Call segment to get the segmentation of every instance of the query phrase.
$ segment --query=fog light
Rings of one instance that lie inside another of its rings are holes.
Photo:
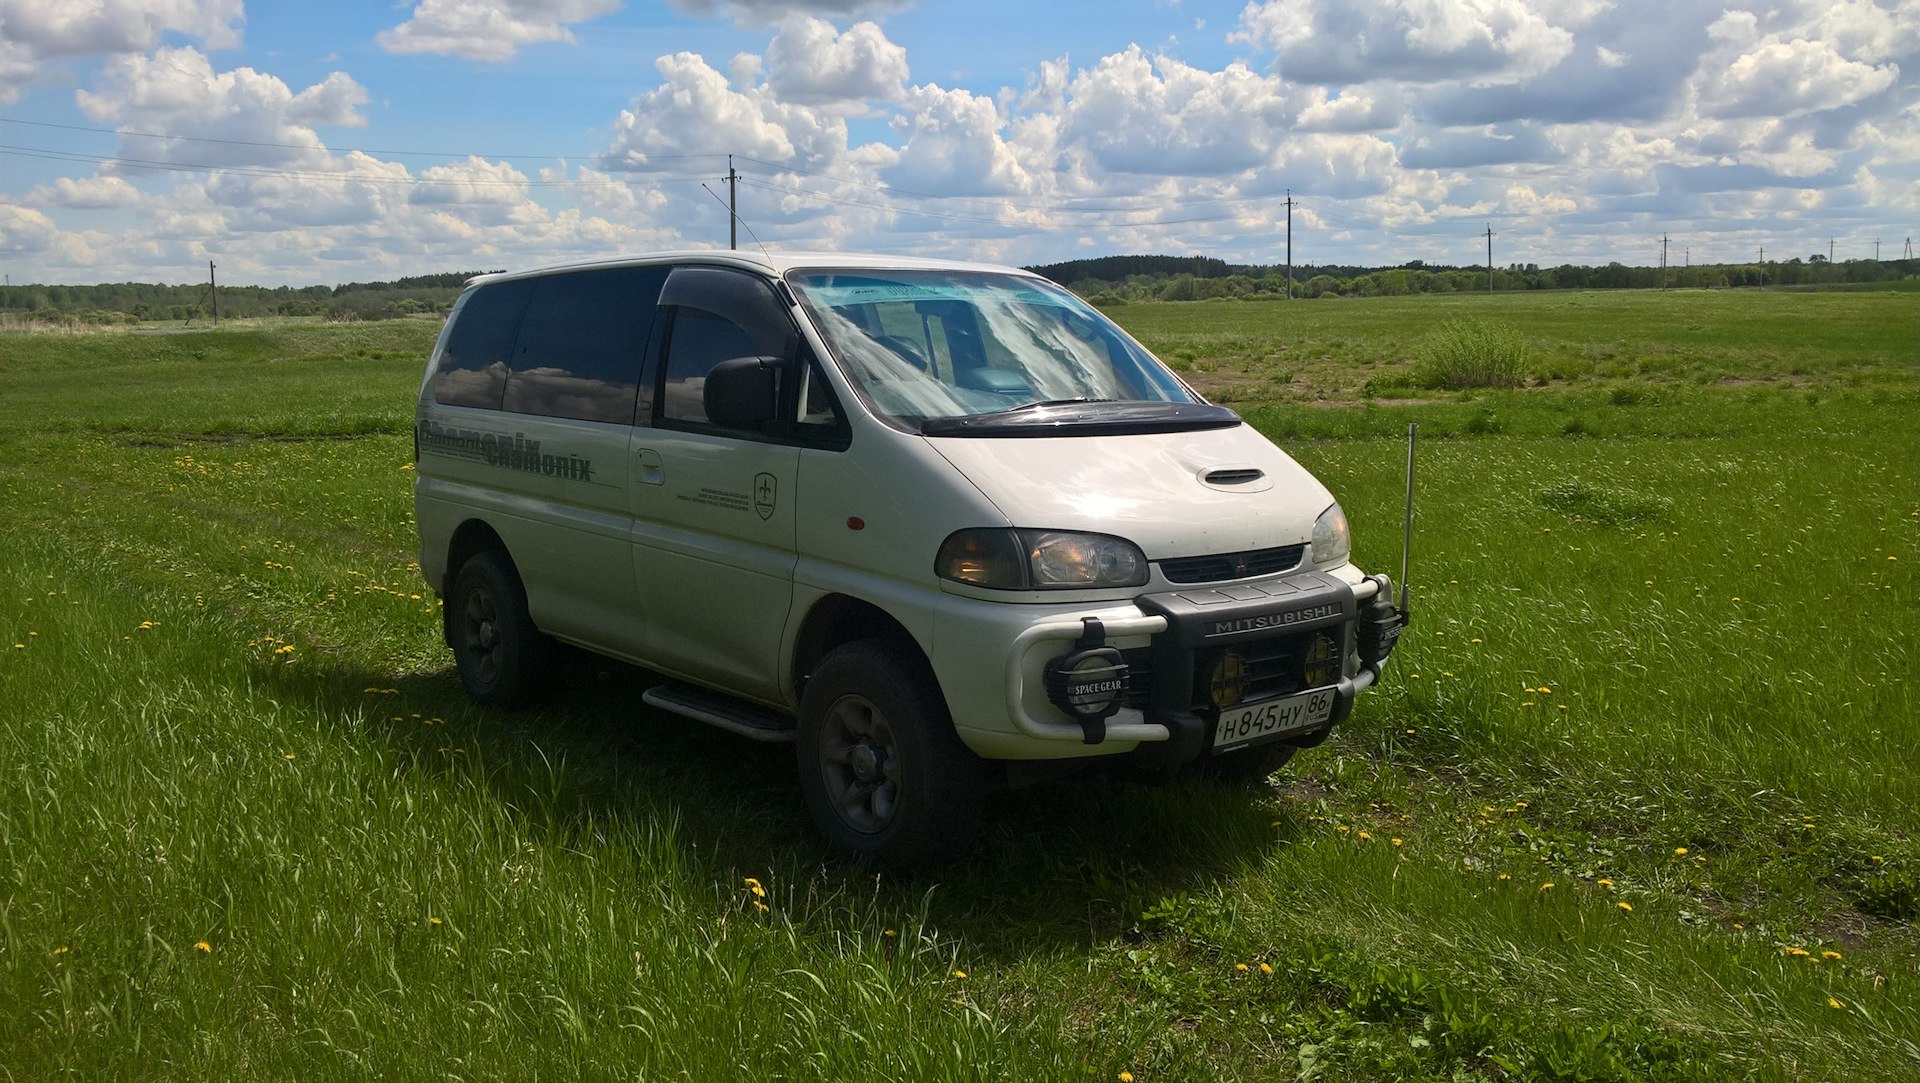
[[[1215,707],[1224,709],[1238,704],[1244,697],[1247,683],[1245,663],[1237,653],[1227,650],[1217,657],[1210,677],[1209,688],[1210,698]]]
[[[1073,717],[1082,725],[1087,744],[1096,744],[1105,738],[1104,720],[1119,711],[1128,686],[1128,667],[1117,649],[1104,646],[1104,627],[1097,618],[1084,618],[1082,635],[1075,651],[1049,664],[1043,677],[1049,701]]]
[[[1333,637],[1325,633],[1316,633],[1310,639],[1303,663],[1303,679],[1307,688],[1315,688],[1337,683],[1339,679],[1340,651]]]

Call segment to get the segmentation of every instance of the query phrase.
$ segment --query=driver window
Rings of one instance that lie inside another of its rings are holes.
[[[768,356],[793,360],[798,338],[792,323],[767,284],[750,275],[727,269],[707,267],[683,267],[675,269],[661,293],[660,306],[673,314],[667,337],[659,416],[663,421],[704,426],[712,425],[703,405],[706,376],[721,362],[737,357]]]

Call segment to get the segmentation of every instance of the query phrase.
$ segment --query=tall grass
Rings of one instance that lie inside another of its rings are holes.
[[[1155,790],[1100,776],[1001,797],[979,854],[934,878],[902,879],[831,861],[806,828],[789,755],[638,707],[647,674],[580,658],[556,672],[557,701],[524,715],[477,711],[461,696],[414,562],[406,418],[430,332],[402,324],[184,335],[0,336],[0,767],[0,1078],[731,1077],[1137,1079],[1346,1078],[1903,1078],[1920,1065],[1920,947],[1912,901],[1920,874],[1915,563],[1920,563],[1920,388],[1881,328],[1851,324],[1860,295],[1787,295],[1790,318],[1866,344],[1806,353],[1797,376],[1758,352],[1745,380],[1694,380],[1694,366],[1738,372],[1747,328],[1719,326],[1713,297],[1690,318],[1665,299],[1550,313],[1528,297],[1488,311],[1544,349],[1666,357],[1656,369],[1397,404],[1358,402],[1364,381],[1408,366],[1394,344],[1431,323],[1429,301],[1126,307],[1124,320],[1229,311],[1235,355],[1195,350],[1196,367],[1275,348],[1253,371],[1293,367],[1297,330],[1261,321],[1310,317],[1338,364],[1310,365],[1242,410],[1331,486],[1349,512],[1363,565],[1397,567],[1401,431],[1415,419],[1424,433],[1412,625],[1388,674],[1334,739],[1267,786],[1240,790],[1189,779]]]

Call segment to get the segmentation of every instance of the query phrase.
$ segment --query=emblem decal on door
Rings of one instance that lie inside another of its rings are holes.
[[[756,476],[754,490],[754,509],[764,521],[770,519],[775,512],[777,496],[777,480],[773,474],[761,473]]]

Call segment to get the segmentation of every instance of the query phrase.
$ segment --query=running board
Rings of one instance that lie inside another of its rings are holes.
[[[789,717],[715,693],[684,685],[660,685],[647,689],[642,696],[643,702],[656,708],[694,719],[757,741],[772,743],[792,743],[795,739],[795,721]]]

